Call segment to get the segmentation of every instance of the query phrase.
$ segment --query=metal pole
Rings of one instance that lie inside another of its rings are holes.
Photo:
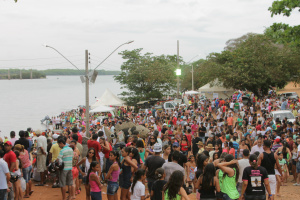
[[[22,70],[20,68],[20,80],[22,80]]]
[[[30,79],[32,79],[32,70],[31,68],[30,75]]]
[[[86,130],[86,135],[89,139],[90,135],[90,133],[89,129],[90,131],[89,118],[89,85],[88,68],[88,50],[85,50],[85,76],[86,80],[85,78],[86,83],[85,81],[86,86],[85,90],[86,94],[86,112],[85,116]]]
[[[10,80],[10,69],[8,69],[8,80]]]
[[[192,65],[192,91],[194,91],[194,79],[193,72],[194,74],[193,67],[193,63]]]
[[[179,69],[179,40],[177,40],[177,69]],[[179,75],[177,75],[177,98],[179,98]]]

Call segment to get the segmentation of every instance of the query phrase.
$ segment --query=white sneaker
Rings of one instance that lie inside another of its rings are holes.
[[[292,185],[294,186],[300,186],[300,184],[296,183],[294,184]]]

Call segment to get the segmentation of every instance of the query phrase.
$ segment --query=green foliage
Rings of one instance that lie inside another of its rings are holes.
[[[206,76],[217,76],[226,88],[232,88],[244,90],[246,89],[253,92],[257,95],[266,95],[269,87],[273,86],[281,88],[285,86],[287,82],[291,80],[298,72],[299,52],[294,49],[287,46],[275,44],[265,35],[253,34],[247,34],[246,36],[239,38],[235,41],[231,40],[230,48],[224,48],[229,50],[225,50],[220,53],[212,53],[208,58],[208,68],[209,70]],[[240,39],[243,38],[248,38],[242,42]],[[236,45],[231,45],[233,43]]]
[[[290,16],[292,11],[295,9],[300,7],[300,1],[298,0],[277,0],[273,2],[271,7],[269,7],[269,11],[271,12],[271,16],[283,14],[285,16]],[[299,12],[300,10],[300,9],[298,10]]]
[[[20,69],[10,69],[10,78],[13,79],[20,79]],[[46,78],[46,75],[36,70],[32,70],[32,77],[33,79]],[[2,69],[0,69],[0,79],[8,79],[8,70]],[[31,70],[26,70],[22,69],[22,79],[30,79],[30,76]]]
[[[121,67],[121,73],[115,76],[115,80],[121,84],[127,91],[120,94],[125,97],[125,99],[129,105],[133,105],[139,101],[143,100],[147,100],[151,98],[160,98],[164,95],[170,94],[176,85],[176,79],[175,72],[177,60],[176,55],[166,55],[154,56],[150,53],[141,54],[142,48],[129,51],[125,51],[121,52],[122,58],[126,60]]]
[[[300,48],[300,25],[294,26],[289,26],[288,24],[278,23],[274,23],[274,24],[265,30],[265,34],[277,43],[291,45],[289,46]],[[298,8],[298,11],[300,11],[300,0],[276,0],[278,1],[274,1],[272,5],[269,9],[270,13],[271,11],[271,16],[283,14],[281,15],[285,16],[289,17],[294,9]]]

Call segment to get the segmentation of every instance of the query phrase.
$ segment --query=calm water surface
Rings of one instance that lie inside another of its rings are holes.
[[[41,125],[40,120],[46,116],[46,115],[53,116],[57,115],[62,112],[75,108],[79,105],[85,105],[85,84],[81,82],[79,76],[49,76],[45,79],[21,80],[0,80],[0,104],[1,108],[0,115],[0,137],[9,136],[9,132],[13,130],[18,134],[19,130],[24,130],[30,127],[34,129],[45,129],[45,126]],[[114,81],[113,76],[98,76],[95,84],[90,84],[90,104],[95,103],[95,97],[100,98],[106,88],[110,89],[116,95],[120,94],[122,91],[120,84]]]

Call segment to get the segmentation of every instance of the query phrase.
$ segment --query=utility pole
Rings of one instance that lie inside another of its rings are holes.
[[[32,79],[32,70],[31,68],[30,75],[30,79]]]
[[[8,69],[8,80],[10,80],[10,69]]]
[[[88,50],[85,50],[85,82],[86,90],[85,88],[86,94],[86,111],[85,118],[86,122],[85,120],[86,126],[86,135],[89,139],[90,135],[90,131],[89,116],[89,84],[88,67],[88,61],[89,59]]]
[[[194,78],[193,74],[194,72],[193,67],[193,63],[192,65],[192,91],[194,91]]]
[[[179,69],[179,40],[177,40],[177,69]],[[179,98],[179,75],[177,75],[177,98]]]

